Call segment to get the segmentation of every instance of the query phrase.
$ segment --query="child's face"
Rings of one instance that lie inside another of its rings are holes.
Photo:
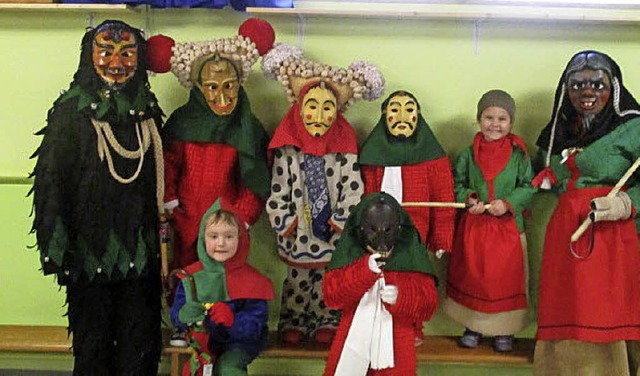
[[[237,252],[238,244],[239,242],[238,227],[221,220],[220,221],[207,225],[205,232],[205,243],[207,255],[218,262],[224,262],[232,258]]]
[[[485,109],[482,113],[479,121],[480,129],[486,141],[495,141],[501,139],[511,132],[512,125],[509,113],[504,108],[492,106]]]

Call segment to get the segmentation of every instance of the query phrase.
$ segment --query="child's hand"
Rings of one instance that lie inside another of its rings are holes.
[[[501,200],[495,200],[490,203],[491,206],[488,210],[489,213],[494,216],[501,216],[505,214],[508,210],[508,207],[505,201]]]
[[[469,199],[469,205],[471,205],[468,209],[468,213],[475,215],[483,214],[485,210],[484,206],[484,202],[480,201],[476,199]]]
[[[212,322],[219,324],[226,327],[231,327],[234,322],[234,315],[233,311],[229,305],[222,302],[214,303],[209,310],[209,317]]]

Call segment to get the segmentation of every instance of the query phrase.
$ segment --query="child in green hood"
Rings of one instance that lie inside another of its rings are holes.
[[[267,300],[273,299],[274,294],[271,281],[245,262],[249,254],[249,235],[242,223],[234,213],[222,209],[218,200],[205,214],[201,221],[197,248],[199,261],[184,268],[178,275],[181,280],[176,290],[174,303],[171,309],[171,318],[176,327],[190,330],[190,342],[195,351],[190,362],[185,365],[182,375],[212,375],[247,375],[247,365],[257,356],[266,343],[268,328]]]

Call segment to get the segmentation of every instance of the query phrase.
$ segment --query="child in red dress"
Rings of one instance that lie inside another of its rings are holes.
[[[511,133],[515,110],[515,102],[509,94],[501,90],[491,90],[483,95],[478,104],[477,117],[480,130],[476,135],[471,146],[460,154],[454,170],[454,181],[457,201],[467,203],[468,209],[460,218],[448,269],[447,297],[443,306],[445,313],[467,328],[460,340],[460,346],[471,348],[476,347],[482,334],[494,336],[494,350],[498,352],[512,351],[513,335],[527,326],[527,264],[526,241],[523,231],[523,212],[529,205],[536,190],[531,184],[533,172],[523,139]]]

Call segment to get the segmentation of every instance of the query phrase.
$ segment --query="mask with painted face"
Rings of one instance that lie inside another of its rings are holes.
[[[211,111],[220,116],[225,116],[231,114],[237,105],[238,97],[238,93],[240,86],[237,73],[235,68],[231,62],[222,58],[216,57],[202,63],[198,86],[204,96]]]
[[[567,83],[569,97],[572,105],[578,114],[589,116],[595,116],[603,110],[609,101],[611,93],[611,82],[607,73],[603,70],[584,69],[572,73],[568,76]]]
[[[403,93],[399,93],[390,99],[384,111],[388,133],[397,138],[408,138],[412,136],[415,131],[418,121],[419,108],[417,102],[410,96]]]
[[[134,34],[128,31],[114,25],[107,23],[96,32],[93,43],[92,54],[92,59],[94,68],[99,77],[109,86],[115,90],[122,88],[135,74],[138,67],[138,42]]]
[[[309,134],[315,137],[321,137],[329,130],[335,121],[337,116],[337,102],[335,94],[328,88],[323,81],[317,86],[312,88],[304,95],[300,112],[305,128]]]

